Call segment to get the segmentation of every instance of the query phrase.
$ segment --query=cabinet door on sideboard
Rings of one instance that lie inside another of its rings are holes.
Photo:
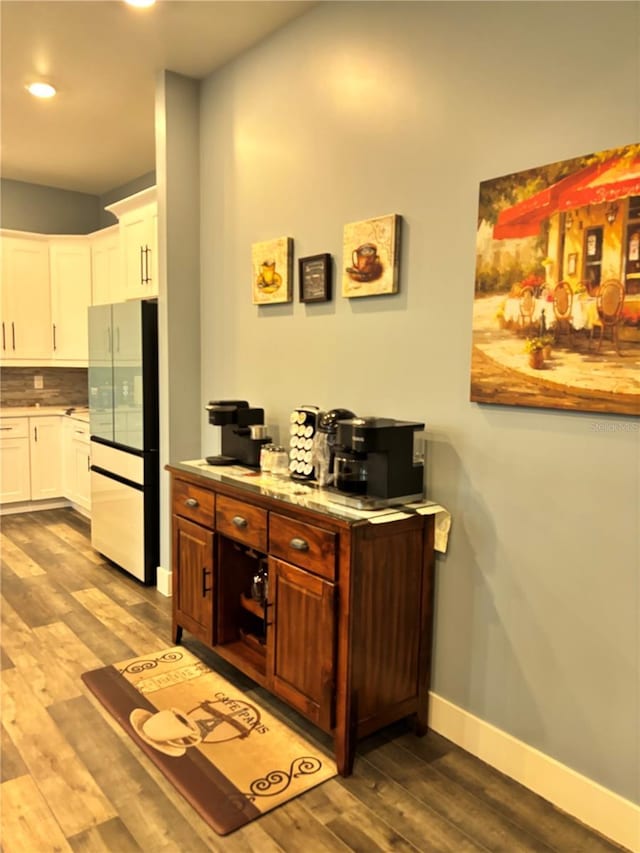
[[[173,596],[174,620],[203,642],[212,645],[213,635],[214,539],[214,535],[212,531],[181,517],[173,515]]]
[[[297,567],[271,557],[269,561],[269,597],[271,609],[267,637],[267,672],[273,692],[304,714],[325,731],[329,731],[333,726],[334,704],[335,633],[334,584]]]

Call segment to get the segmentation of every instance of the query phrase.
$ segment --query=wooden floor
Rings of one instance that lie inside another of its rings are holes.
[[[44,851],[132,851],[196,853],[200,851],[367,851],[551,851],[593,853],[622,850],[556,810],[551,805],[432,732],[419,740],[402,723],[360,743],[352,777],[333,779],[226,837],[216,836],[89,693],[79,677],[85,671],[171,646],[170,601],[152,589],[144,588],[103,560],[90,546],[88,522],[70,508],[4,516],[1,521],[2,591],[2,848],[5,853],[40,853]],[[185,644],[217,667],[270,710],[325,744],[318,731],[187,637]]]

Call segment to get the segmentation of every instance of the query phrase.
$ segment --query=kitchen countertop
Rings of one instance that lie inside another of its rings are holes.
[[[7,406],[0,408],[0,418],[5,417],[38,417],[56,415],[66,415],[68,411],[70,416],[78,420],[89,423],[89,411],[88,407],[57,406]]]

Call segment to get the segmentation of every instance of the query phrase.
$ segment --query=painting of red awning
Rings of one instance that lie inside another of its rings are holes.
[[[640,142],[483,181],[479,188],[470,398],[473,402],[640,416]]]

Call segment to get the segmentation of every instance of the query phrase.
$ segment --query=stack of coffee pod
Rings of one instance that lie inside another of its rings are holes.
[[[315,436],[319,411],[318,407],[305,405],[294,409],[290,416],[290,435],[289,470],[291,478],[309,480],[314,478],[315,473],[312,461],[312,452],[313,440]]]

